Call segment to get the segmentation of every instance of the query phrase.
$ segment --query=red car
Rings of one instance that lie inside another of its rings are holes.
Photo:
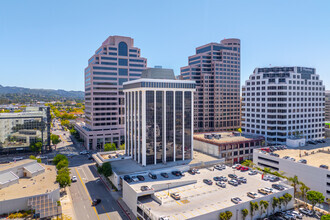
[[[250,169],[247,167],[241,167],[241,169],[239,170],[244,171],[248,171]]]
[[[240,170],[242,166],[241,167],[240,165],[235,168],[238,170]]]

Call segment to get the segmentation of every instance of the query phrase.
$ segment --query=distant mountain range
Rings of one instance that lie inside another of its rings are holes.
[[[67,91],[63,90],[41,89],[34,89],[19,87],[4,86],[0,85],[0,104],[21,103],[32,103],[38,101],[42,101],[46,102],[60,100],[68,100],[83,101],[84,99],[84,92],[82,91]]]

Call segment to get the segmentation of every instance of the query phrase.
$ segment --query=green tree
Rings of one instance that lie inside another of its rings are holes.
[[[296,198],[297,194],[297,186],[300,185],[300,181],[299,181],[297,176],[296,175],[293,177],[289,177],[288,179],[290,183],[291,181],[291,184],[294,188],[294,195]]]
[[[66,167],[64,168],[63,168],[59,170],[57,175],[56,180],[59,184],[61,188],[65,188],[66,186],[70,186],[71,184],[70,172],[68,168]]]
[[[241,210],[241,211],[243,218],[243,220],[245,220],[248,214],[248,210],[246,209],[245,209]]]
[[[292,199],[292,195],[288,193],[286,193],[286,195],[285,193],[283,197],[285,198],[284,203],[287,210],[287,205]]]
[[[227,216],[225,212],[221,212],[223,213],[220,213],[219,218],[220,216],[220,220],[227,220]]]
[[[103,163],[103,165],[98,167],[98,172],[102,174],[106,177],[108,177],[112,175],[113,173],[111,165],[109,162],[105,162],[107,163]]]
[[[121,150],[125,150],[125,144],[121,144],[119,149]]]
[[[37,160],[38,163],[41,163],[42,162],[40,158],[36,158],[36,157],[32,155],[28,157],[30,158],[28,159]]]
[[[248,167],[253,168],[255,164],[250,160],[246,160],[241,163],[243,166],[247,166]]]
[[[231,211],[227,211],[225,212],[227,216],[227,220],[230,220],[231,219],[233,215]]]
[[[282,195],[280,198],[279,196],[279,205],[281,211],[282,209],[282,205],[286,204],[285,203],[285,199]]]
[[[38,143],[34,143],[29,146],[30,150],[37,153],[41,152],[42,147],[42,143],[40,142],[36,142]]]
[[[307,193],[310,189],[309,187],[302,183],[301,182],[300,191],[301,197],[302,197],[304,202],[304,206],[306,206],[306,197]]]
[[[57,170],[61,170],[63,168],[68,167],[69,163],[68,160],[62,160],[58,162],[56,166]]]
[[[251,219],[253,219],[254,213],[254,212],[258,210],[259,208],[258,202],[254,202],[250,201],[250,211]]]
[[[62,126],[67,127],[69,126],[70,122],[67,120],[62,120],[61,123]]]
[[[56,145],[61,142],[61,138],[60,140],[59,135],[51,134],[50,138],[53,144]]]
[[[275,197],[273,197],[272,202],[273,213],[275,213],[275,210],[279,203],[279,199]]]
[[[267,210],[269,205],[268,201],[261,200],[259,203],[260,205],[260,218],[264,212],[265,212],[266,210],[268,215],[268,211]]]
[[[312,204],[312,210],[314,210],[314,206],[317,204],[319,204],[323,203],[325,198],[323,194],[317,191],[308,191],[307,194],[307,198]]]
[[[323,215],[321,218],[321,220],[330,220],[330,214],[325,214],[327,215]]]
[[[53,162],[53,164],[56,166],[60,161],[64,160],[68,161],[68,159],[65,155],[59,154],[58,154],[54,157]]]
[[[104,146],[104,151],[113,151],[117,150],[116,147],[115,143],[106,143]]]

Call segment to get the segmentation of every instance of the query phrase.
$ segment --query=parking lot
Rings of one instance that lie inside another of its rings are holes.
[[[201,169],[199,174],[192,175],[186,172],[184,177],[176,177],[169,173],[169,178],[165,178],[158,175],[156,181],[145,175],[146,180],[136,183],[132,183],[133,188],[139,191],[141,186],[145,185],[153,188],[159,184],[168,184],[169,188],[153,193],[162,203],[161,207],[155,200],[145,199],[140,200],[144,207],[152,210],[158,216],[167,216],[171,219],[185,219],[194,217],[215,211],[235,205],[231,200],[232,197],[239,197],[244,203],[253,199],[247,196],[247,192],[256,192],[259,198],[266,196],[257,192],[259,188],[269,187],[276,182],[265,181],[261,179],[261,174],[252,175],[248,175],[248,172],[242,172],[228,167],[224,170],[208,169]],[[235,174],[239,177],[243,176],[247,179],[247,183],[241,183],[240,185],[236,186],[231,185],[226,182],[226,187],[224,188],[217,186],[213,180],[213,177],[218,176],[224,176],[228,178],[228,174]],[[188,181],[190,180],[195,180],[195,183],[177,187],[171,189],[170,185],[180,181]],[[171,193],[177,193],[181,196],[180,200],[176,200],[171,197]],[[213,181],[213,185],[208,185],[203,182],[203,179],[209,179]],[[279,192],[280,191],[274,189],[274,193]],[[167,213],[171,213],[170,217]]]

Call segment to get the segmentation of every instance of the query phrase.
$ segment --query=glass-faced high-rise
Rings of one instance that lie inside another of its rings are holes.
[[[145,165],[192,159],[193,153],[193,93],[195,90],[195,82],[186,80],[176,80],[172,69],[151,68],[144,71],[140,79],[124,83],[126,119],[126,130],[125,142],[126,154],[130,156],[139,163]]]
[[[140,78],[142,71],[147,67],[147,59],[140,56],[140,49],[134,46],[132,38],[119,36],[109,36],[96,51],[94,55],[88,60],[88,66],[85,70],[85,124],[78,124],[76,127],[83,138],[87,149],[102,149],[105,143],[116,143],[118,145],[124,142],[124,95],[122,89],[123,82]]]
[[[228,129],[232,130],[240,127],[240,43],[240,39],[225,39],[218,43],[210,43],[196,48],[196,54],[189,57],[189,65],[181,68],[181,74],[180,78],[186,80],[196,80],[196,91],[194,95],[194,113],[195,111],[194,120],[195,131],[202,132],[228,130]]]

